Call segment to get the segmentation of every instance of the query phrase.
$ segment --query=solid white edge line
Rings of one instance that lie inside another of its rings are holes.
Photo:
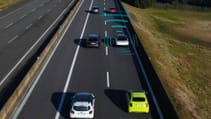
[[[80,45],[78,45],[75,53],[74,58],[71,65],[68,76],[66,81],[65,86],[63,90],[62,98],[61,98],[58,109],[57,108],[57,112],[55,118],[55,119],[59,119],[60,113],[65,99],[66,93],[68,89],[68,87],[70,83],[70,81],[72,74],[75,64],[77,57],[80,47]],[[89,18],[90,14],[89,12],[88,14],[85,21],[82,31],[80,38],[81,39],[83,38],[84,32]],[[90,5],[89,9],[90,11],[93,3],[93,0],[92,1]]]
[[[110,76],[108,71],[107,73],[106,71],[107,82],[107,86],[109,89],[110,85],[110,77],[108,76]]]
[[[55,47],[52,52],[49,56],[46,62],[38,75],[35,80],[28,92],[25,96],[25,97],[19,107],[12,118],[15,119],[17,119],[18,116],[22,110],[24,106],[28,100],[31,94],[39,80],[46,68],[52,58],[56,51],[64,36],[72,23],[78,13],[79,10],[81,6],[80,6],[76,13],[75,13],[73,17],[69,23],[67,27],[63,33]]]
[[[16,65],[14,66],[13,67],[6,75],[0,82],[0,87],[11,74],[18,66],[25,58],[32,50],[40,41],[55,24],[60,18],[64,13],[65,12],[67,8],[66,7],[63,11],[56,19],[48,28],[39,38],[32,46],[28,51],[27,49],[27,51],[22,58],[18,61]],[[68,5],[69,6],[71,3]]]

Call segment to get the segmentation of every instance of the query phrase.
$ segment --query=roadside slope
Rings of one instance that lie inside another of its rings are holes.
[[[128,10],[133,22],[133,25],[136,31],[139,36],[144,47],[150,57],[156,71],[176,110],[178,114],[181,119],[208,119],[211,115],[211,73],[210,75],[211,64],[211,13],[202,12],[204,13],[189,11],[184,11],[163,9],[140,9],[124,4],[124,5]]]
[[[23,0],[0,0],[0,11],[2,11],[2,10],[7,8],[20,2],[25,1]]]

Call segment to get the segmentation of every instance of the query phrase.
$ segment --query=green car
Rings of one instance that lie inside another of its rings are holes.
[[[149,111],[149,104],[147,99],[146,94],[144,90],[129,90],[126,95],[127,100],[128,104],[128,112],[139,112],[148,113]]]

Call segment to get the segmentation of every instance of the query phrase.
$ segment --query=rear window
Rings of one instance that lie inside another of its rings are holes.
[[[96,38],[89,38],[88,41],[98,41],[98,39]]]
[[[91,9],[99,9],[99,7],[94,7]]]
[[[73,106],[74,110],[79,111],[86,111],[90,110],[90,106],[74,106],[74,108]]]
[[[142,101],[140,102],[145,101],[145,98],[137,97],[135,97],[131,100],[136,101]]]
[[[120,36],[119,35],[118,40],[123,41],[127,40],[128,39],[124,36]]]

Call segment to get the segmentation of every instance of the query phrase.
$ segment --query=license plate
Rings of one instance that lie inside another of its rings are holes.
[[[138,107],[142,106],[142,104],[136,104],[137,108]]]

